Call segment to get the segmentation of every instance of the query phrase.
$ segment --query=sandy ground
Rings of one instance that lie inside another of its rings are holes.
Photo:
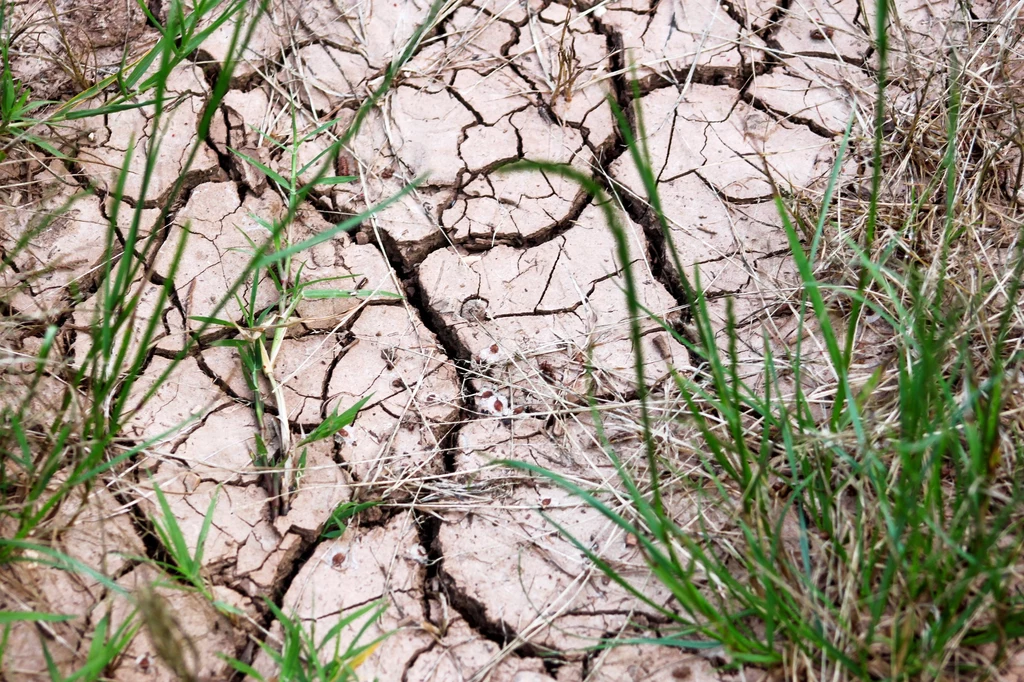
[[[127,427],[129,439],[148,438],[193,415],[191,426],[110,475],[86,499],[72,498],[59,513],[73,521],[55,544],[129,588],[149,583],[156,572],[136,558],[152,551],[153,480],[159,483],[191,542],[197,538],[212,494],[220,490],[204,562],[219,597],[247,615],[229,620],[192,593],[160,589],[195,650],[201,678],[226,679],[219,651],[268,667],[254,645],[271,621],[261,599],[267,596],[324,632],[345,613],[380,597],[390,605],[376,631],[398,629],[359,670],[365,679],[411,682],[472,679],[505,682],[717,679],[718,654],[629,646],[607,651],[588,650],[601,637],[656,635],[666,623],[595,568],[540,515],[548,512],[660,603],[672,602],[651,580],[635,545],[565,493],[537,479],[486,466],[495,458],[512,457],[544,465],[588,486],[614,492],[614,472],[598,444],[586,407],[588,355],[610,434],[628,460],[638,449],[629,400],[636,390],[619,261],[599,207],[574,183],[541,173],[504,174],[498,168],[517,158],[565,162],[622,192],[633,269],[646,307],[676,323],[681,295],[663,241],[643,200],[641,182],[617,139],[609,97],[623,106],[633,99],[626,79],[634,77],[662,198],[683,267],[700,264],[714,312],[724,318],[723,296],[731,293],[755,363],[764,329],[779,344],[789,340],[787,297],[794,280],[771,182],[790,192],[820,192],[851,112],[863,128],[872,86],[871,17],[857,1],[616,0],[595,5],[539,1],[472,0],[448,11],[339,161],[337,172],[359,180],[320,193],[302,210],[290,236],[298,240],[397,192],[408,181],[425,175],[422,186],[357,229],[303,254],[305,280],[351,275],[358,288],[402,295],[304,302],[277,365],[293,434],[308,433],[332,411],[372,395],[354,424],[333,440],[311,446],[297,492],[280,515],[250,462],[258,425],[235,350],[203,344]],[[145,288],[163,280],[184,225],[192,231],[167,309],[149,311],[163,322],[145,377],[155,377],[241,269],[247,235],[260,233],[256,218],[280,216],[284,202],[262,175],[230,153],[229,145],[284,171],[287,160],[256,131],[284,139],[291,133],[287,97],[337,125],[303,147],[308,158],[333,140],[430,8],[425,0],[276,2],[261,27],[194,165]],[[146,109],[82,122],[75,166],[36,164],[31,186],[6,188],[2,239],[15,240],[33,218],[93,182],[100,189],[40,236],[15,264],[22,273],[42,264],[55,266],[12,301],[13,309],[60,321],[62,350],[71,358],[84,352],[89,318],[95,289],[114,170],[132,139],[145,146],[155,135]],[[46,677],[37,633],[43,632],[58,666],[71,670],[89,646],[90,625],[109,612],[116,623],[130,606],[91,579],[30,564],[3,576],[10,608],[37,608],[82,616],[70,623],[14,627],[4,664],[8,680]],[[148,201],[154,206],[176,180],[229,37],[225,29],[173,75],[175,104]],[[691,358],[664,330],[648,320],[644,338],[649,383],[661,392],[670,367],[687,372]],[[122,42],[152,35],[135,9],[103,14],[110,25],[91,37],[97,67],[116,59]],[[954,3],[897,0],[904,40],[936,41]],[[132,641],[113,674],[118,680],[173,680],[145,632]],[[318,539],[331,510],[344,501],[385,500],[335,540]],[[45,60],[24,56],[17,75],[57,95],[66,85]],[[41,53],[60,47],[45,21],[31,34]],[[94,21],[87,3],[71,3],[68,26]],[[124,194],[126,208],[139,200],[138,176],[130,177]],[[257,301],[274,300],[269,281],[258,283]],[[26,353],[39,344],[31,334],[18,341]]]

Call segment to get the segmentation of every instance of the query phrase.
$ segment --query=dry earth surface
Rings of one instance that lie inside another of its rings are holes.
[[[188,426],[61,507],[67,530],[53,540],[57,547],[130,589],[155,579],[155,570],[137,558],[153,554],[154,481],[160,484],[190,542],[196,541],[212,495],[220,491],[203,560],[218,597],[246,614],[230,620],[193,593],[160,588],[195,653],[203,680],[229,677],[219,651],[270,669],[254,643],[280,635],[261,599],[266,596],[323,632],[353,609],[380,597],[390,605],[374,631],[397,630],[360,669],[362,677],[390,682],[756,679],[758,671],[718,674],[719,654],[628,646],[605,652],[588,649],[600,638],[657,635],[665,622],[605,577],[541,516],[546,511],[663,604],[672,604],[647,575],[639,550],[592,510],[538,479],[487,466],[496,457],[522,458],[614,495],[614,472],[599,445],[585,402],[591,388],[601,400],[610,436],[629,460],[639,451],[631,402],[636,390],[619,261],[600,207],[572,182],[542,173],[501,173],[501,166],[520,158],[565,162],[622,192],[622,214],[644,306],[676,323],[681,296],[663,240],[644,204],[639,178],[617,137],[609,97],[623,107],[634,98],[627,81],[635,75],[657,177],[683,267],[700,264],[715,313],[724,320],[723,295],[733,294],[750,361],[756,364],[763,330],[782,345],[794,334],[787,302],[794,278],[773,196],[773,181],[787,192],[820,193],[851,113],[858,131],[869,125],[872,80],[871,12],[855,0],[621,0],[567,5],[548,0],[473,0],[451,6],[339,160],[337,172],[359,179],[317,194],[302,210],[289,236],[295,242],[388,197],[421,175],[420,187],[358,228],[302,255],[305,280],[352,275],[354,286],[388,295],[303,302],[276,367],[294,439],[316,427],[330,413],[371,395],[352,427],[310,448],[297,493],[283,504],[264,487],[251,459],[260,429],[235,350],[209,344],[226,332],[211,333],[130,423],[126,438],[137,443],[193,416]],[[335,139],[430,8],[427,0],[274,2],[187,177],[185,196],[165,225],[144,225],[167,234],[142,288],[162,282],[186,225],[191,233],[167,308],[146,310],[162,322],[138,395],[157,376],[244,266],[246,239],[283,211],[283,199],[261,173],[229,152],[229,145],[286,172],[287,161],[270,141],[291,136],[290,101],[300,107],[300,125],[339,116],[342,121],[302,147],[307,159]],[[72,360],[85,352],[114,174],[132,139],[144,147],[154,134],[146,108],[79,122],[75,164],[31,163],[31,182],[4,188],[0,235],[8,248],[33,220],[91,183],[99,189],[33,241],[6,275],[48,268],[11,302],[12,310],[62,324],[59,347]],[[25,563],[2,575],[5,607],[76,614],[75,622],[13,627],[3,665],[7,679],[48,679],[38,639],[42,631],[59,668],[71,670],[89,646],[89,626],[106,613],[123,620],[130,606],[91,578]],[[57,2],[69,38],[57,36],[41,2],[15,6],[31,29],[15,69],[40,95],[59,96],[67,81],[49,60],[67,40],[91,41],[96,70],[118,61],[122,42],[153,40],[153,31],[133,2],[101,10],[85,0]],[[154,206],[175,182],[229,39],[220,31],[172,79],[175,103],[148,201]],[[954,1],[896,0],[902,32],[895,38],[896,70],[907,46],[937,45],[954,9]],[[643,336],[651,386],[664,393],[669,367],[687,372],[690,356],[664,330],[648,320]],[[144,632],[130,644],[113,675],[119,680],[174,679]],[[319,539],[331,510],[346,501],[384,500],[334,540]],[[12,351],[27,356],[40,346],[39,328],[20,337]],[[268,281],[260,281],[255,300],[264,306],[275,298]],[[126,208],[139,199],[137,175],[125,187]],[[854,179],[865,170],[856,158],[845,171]],[[689,502],[682,492],[674,502],[684,516]],[[241,310],[228,306],[219,316],[239,319]]]

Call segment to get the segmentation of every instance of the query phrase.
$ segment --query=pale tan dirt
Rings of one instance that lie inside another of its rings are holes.
[[[107,218],[102,200],[94,196],[71,201],[81,189],[73,182],[69,182],[69,169],[59,161],[53,161],[34,170],[33,177],[46,188],[39,196],[24,190],[13,189],[3,207],[3,244],[8,250],[20,241],[30,238],[29,246],[14,257],[11,267],[5,268],[0,276],[0,285],[13,293],[9,302],[28,314],[46,316],[57,314],[75,298],[75,290],[84,291],[95,285],[96,272],[104,253]],[[50,215],[54,216],[44,230],[39,234],[38,223]]]
[[[456,335],[460,348],[483,374],[517,391],[509,396],[511,409],[529,402],[531,409],[545,411],[545,401],[564,399],[584,401],[589,381],[585,367],[591,362],[599,369],[592,377],[602,393],[627,390],[636,384],[624,299],[620,296],[622,265],[616,262],[615,244],[599,208],[590,205],[567,231],[541,244],[521,250],[500,244],[480,256],[463,254],[456,250],[437,250],[419,267],[419,280],[432,311]],[[626,218],[633,244],[631,266],[639,273],[641,302],[657,314],[671,318],[674,302],[662,285],[656,281],[645,258],[647,244],[641,229]],[[650,378],[656,381],[665,375],[673,357],[671,337],[653,321],[646,321],[644,331]],[[685,363],[683,349],[676,347],[676,364]]]
[[[167,196],[179,177],[190,149],[196,140],[196,128],[209,88],[198,66],[178,66],[168,80],[168,92],[174,105],[167,112],[160,129],[153,129],[151,106],[117,112],[99,119],[86,119],[85,129],[88,135],[79,150],[83,173],[101,188],[111,191],[130,151],[128,171],[123,196],[134,201],[140,196],[145,176],[146,149],[158,141],[160,150],[146,193],[146,201],[154,205]],[[208,146],[203,144],[185,179],[193,184],[201,179],[211,179],[222,175],[216,156]]]
[[[236,329],[207,328],[199,347],[131,419],[123,436],[134,444],[186,425],[103,478],[88,498],[68,500],[51,524],[75,517],[54,545],[135,592],[158,580],[157,601],[173,615],[190,665],[205,679],[227,678],[217,652],[244,658],[269,674],[273,667],[254,643],[280,637],[261,599],[267,597],[322,633],[353,609],[381,598],[389,608],[367,636],[396,629],[359,671],[383,681],[485,680],[503,682],[722,679],[710,656],[634,645],[603,652],[590,649],[601,637],[656,635],[664,620],[604,576],[543,518],[548,514],[660,604],[673,605],[647,572],[637,548],[595,511],[536,478],[489,464],[510,457],[548,467],[614,500],[619,485],[585,408],[588,392],[608,403],[604,427],[631,467],[639,451],[631,402],[637,389],[621,272],[631,266],[645,307],[682,327],[676,270],[628,155],[621,152],[608,95],[642,117],[671,235],[684,270],[699,265],[712,312],[725,328],[725,294],[734,295],[747,372],[760,368],[763,333],[780,346],[792,343],[797,330],[786,302],[795,280],[773,194],[820,192],[848,120],[863,131],[871,98],[870,21],[854,0],[796,2],[688,0],[617,0],[599,5],[472,0],[447,14],[331,170],[358,180],[326,189],[301,208],[288,237],[296,243],[424,178],[418,189],[358,227],[301,255],[303,281],[342,277],[315,287],[366,290],[369,297],[305,301],[297,308],[275,368],[293,442],[364,396],[372,396],[351,427],[309,448],[297,490],[283,506],[252,463],[256,437],[272,432],[256,419],[237,353],[212,341],[239,337]],[[341,122],[302,147],[303,164],[335,139],[430,8],[426,0],[273,2],[190,171],[165,229],[148,212],[141,234],[162,233],[162,245],[136,286],[147,292],[140,312],[161,317],[150,358],[132,394],[134,406],[243,269],[251,245],[285,209],[285,200],[260,172],[230,153],[231,146],[283,173],[291,163],[264,135],[287,141],[292,125],[284,95],[296,92],[301,127],[336,117]],[[177,180],[211,87],[205,72],[225,56],[232,27],[225,26],[173,75],[174,106],[160,131],[146,107],[79,124],[77,168],[25,162],[34,182],[5,190],[0,217],[0,247],[10,249],[40,215],[59,207],[89,182],[97,188],[32,239],[1,282],[15,311],[62,325],[61,348],[75,361],[87,352],[112,181],[133,142],[125,202],[140,199],[143,150],[159,136],[163,145],[145,203],[155,207]],[[109,611],[115,623],[126,617],[130,602],[91,579],[30,563],[2,574],[5,609],[34,608],[79,615],[78,622],[14,627],[2,671],[10,679],[45,679],[40,635],[63,671],[82,663],[91,624]],[[151,553],[158,483],[191,546],[197,541],[213,495],[217,500],[202,562],[218,596],[246,614],[231,620],[139,559]],[[41,2],[17,9],[31,25],[14,70],[40,93],[58,95],[70,80],[47,64],[62,48]],[[572,182],[550,173],[501,171],[520,158],[568,163],[620,194],[625,209],[615,209],[628,238],[629,264],[620,261],[600,207]],[[642,320],[646,383],[664,392],[670,369],[689,373],[691,357],[659,324]],[[136,10],[117,7],[89,36],[99,69],[115,44],[153,34]],[[174,679],[144,628],[112,670],[116,680]],[[893,47],[897,55],[949,15],[953,2],[899,4],[907,32]],[[347,501],[383,500],[336,539],[319,539],[332,509]],[[156,292],[186,231],[188,239],[170,300],[158,311]],[[77,42],[92,9],[71,1],[61,19]],[[10,351],[23,360],[39,343],[33,328]],[[267,277],[256,283],[257,308],[277,300]],[[233,300],[215,315],[241,324],[243,312]],[[143,319],[120,342],[138,348]],[[638,103],[625,83],[633,74],[641,81]],[[679,498],[679,515],[692,518],[692,504]]]

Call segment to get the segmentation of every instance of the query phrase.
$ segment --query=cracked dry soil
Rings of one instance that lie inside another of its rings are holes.
[[[358,287],[399,296],[305,301],[276,366],[294,434],[307,433],[333,411],[372,395],[353,425],[332,441],[312,445],[288,513],[275,514],[250,460],[259,426],[235,350],[209,344],[225,332],[211,333],[129,425],[125,436],[137,442],[196,416],[187,428],[110,475],[87,497],[72,498],[58,511],[71,522],[57,546],[127,588],[152,581],[155,571],[131,556],[154,556],[152,482],[159,482],[190,543],[196,543],[212,494],[220,490],[203,561],[218,597],[247,614],[231,621],[189,592],[160,589],[194,651],[201,679],[229,678],[218,651],[270,670],[255,644],[271,624],[264,596],[323,632],[347,612],[378,598],[390,605],[371,633],[397,630],[359,669],[364,678],[408,682],[473,679],[504,682],[719,679],[708,659],[675,650],[629,646],[597,653],[586,650],[600,638],[658,633],[660,618],[602,575],[540,515],[544,510],[660,603],[672,604],[647,573],[638,549],[594,512],[542,481],[486,466],[497,457],[532,461],[590,485],[614,489],[612,468],[596,442],[585,404],[589,387],[610,405],[607,428],[624,454],[638,450],[628,404],[636,389],[620,274],[627,265],[636,271],[643,305],[674,323],[684,324],[666,245],[639,196],[643,187],[616,134],[609,97],[625,109],[634,96],[626,78],[638,78],[639,103],[674,242],[686,269],[700,263],[714,312],[724,321],[723,295],[731,293],[756,366],[762,330],[787,343],[785,291],[794,280],[768,176],[787,192],[820,189],[849,116],[871,98],[870,16],[857,1],[616,0],[598,5],[540,0],[471,0],[447,13],[339,160],[337,172],[359,180],[317,195],[300,212],[290,236],[295,242],[396,193],[409,180],[428,173],[422,186],[359,227],[302,255],[305,281],[350,275]],[[274,2],[186,179],[187,192],[166,225],[143,225],[166,234],[145,281],[144,313],[159,316],[160,330],[137,393],[141,396],[245,264],[246,236],[259,239],[258,217],[272,219],[284,210],[283,200],[262,174],[229,153],[229,145],[280,169],[286,161],[256,130],[282,140],[291,134],[281,93],[295,92],[309,112],[341,122],[310,142],[309,158],[331,141],[429,10],[427,0]],[[146,108],[83,121],[77,166],[54,161],[33,168],[38,191],[6,189],[2,237],[8,248],[40,212],[56,208],[86,184],[99,188],[35,239],[6,275],[48,267],[11,305],[62,325],[59,344],[70,357],[82,357],[95,289],[113,174],[134,138],[136,166],[154,131]],[[89,646],[87,627],[109,610],[115,627],[130,605],[88,577],[24,563],[5,586],[11,605],[79,615],[46,631],[57,667],[71,669]],[[221,30],[171,80],[175,101],[147,208],[166,194],[177,177],[231,33]],[[631,263],[619,263],[599,206],[571,181],[540,173],[502,173],[500,167],[520,158],[565,162],[623,194]],[[670,366],[687,372],[690,357],[662,328],[647,320],[643,340],[650,384],[660,391]],[[35,626],[16,625],[3,663],[7,679],[43,679],[46,670]],[[137,635],[113,673],[117,680],[174,680],[145,633]],[[952,10],[953,2],[896,1],[907,34],[924,42]],[[318,539],[331,511],[341,502],[382,499],[386,504],[364,513],[339,539]],[[155,309],[156,293],[186,223],[192,232],[166,308]],[[152,36],[140,13],[118,18],[128,36]],[[255,283],[258,306],[275,300],[269,280]],[[23,59],[21,77],[43,79],[40,64]],[[123,200],[134,206],[141,188],[130,175]],[[39,346],[38,329],[19,340],[26,354]],[[240,319],[240,309],[229,306],[219,316]]]

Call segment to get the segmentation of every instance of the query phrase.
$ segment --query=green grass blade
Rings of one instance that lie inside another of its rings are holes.
[[[0,611],[0,625],[5,625],[16,622],[64,622],[75,619],[78,616],[40,612],[14,611],[6,611]]]
[[[372,394],[362,398],[345,411],[339,414],[337,409],[299,443],[299,447],[331,437],[341,429],[351,425],[359,412],[372,396]]]

